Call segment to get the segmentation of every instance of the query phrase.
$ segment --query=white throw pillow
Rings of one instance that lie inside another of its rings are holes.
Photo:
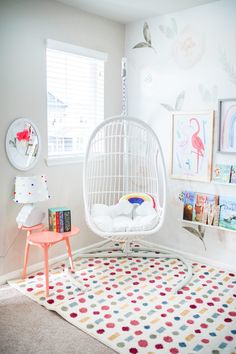
[[[134,217],[137,216],[143,216],[154,215],[156,214],[156,210],[153,207],[152,203],[147,201],[144,201],[141,205],[137,206],[135,210]]]
[[[129,203],[129,201],[125,200],[120,200],[118,203],[118,204],[110,206],[109,209],[109,215],[113,218],[124,215],[130,217],[131,217],[133,208],[133,204]]]
[[[107,205],[103,204],[94,204],[91,209],[91,213],[92,217],[101,216],[108,216],[109,214],[109,207]]]

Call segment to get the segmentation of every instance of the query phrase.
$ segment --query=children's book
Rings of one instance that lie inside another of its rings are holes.
[[[71,212],[68,208],[62,207],[58,207],[60,208],[50,208],[48,209],[49,229],[50,231],[61,232],[66,232],[71,231]]]
[[[184,194],[184,202],[183,219],[186,220],[193,221],[195,217],[194,212],[195,201],[196,197],[196,193],[194,192],[185,191]]]
[[[212,180],[216,182],[223,183],[229,183],[230,181],[231,169],[231,165],[220,164],[216,164],[213,171]]]
[[[204,209],[207,199],[207,194],[201,193],[196,193],[195,211],[194,216],[196,217],[192,220],[202,223],[206,223],[204,219]]]
[[[219,197],[220,196],[207,194],[206,199],[205,206],[204,204],[203,218],[202,222],[205,224],[217,226],[219,225]]]
[[[231,171],[230,182],[231,183],[235,184],[236,182],[236,165],[232,165],[231,167]]]
[[[236,230],[236,198],[220,196],[219,205],[220,203],[220,213],[219,226],[229,229]]]

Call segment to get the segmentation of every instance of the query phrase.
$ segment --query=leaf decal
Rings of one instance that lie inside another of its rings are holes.
[[[205,233],[205,227],[201,225],[198,225],[198,230],[202,238],[204,237]]]
[[[181,110],[184,102],[185,95],[185,91],[183,91],[177,96],[175,106],[175,110]]]
[[[171,112],[172,111],[174,111],[174,107],[171,106],[171,105],[163,103],[160,104],[167,110]]]
[[[177,29],[177,24],[175,19],[173,18],[171,18],[172,29],[175,34],[177,34],[178,30]]]
[[[213,86],[211,90],[207,88],[202,84],[199,84],[199,90],[203,101],[207,103],[209,102],[213,102],[217,99],[217,95],[218,89],[216,85]]]
[[[142,48],[149,47],[148,43],[145,42],[141,42],[137,44],[132,48],[134,49],[138,48]]]
[[[145,22],[143,28],[143,35],[146,42],[151,45],[151,36],[148,24],[146,23],[148,22]]]
[[[151,36],[148,24],[147,23],[146,21],[143,26],[143,32],[144,40],[145,40],[144,42],[140,42],[133,47],[133,49],[142,48],[152,48],[156,54],[156,51],[154,47],[152,45],[151,40]]]
[[[198,225],[198,229],[194,229],[193,227],[183,226],[184,229],[193,234],[193,235],[198,237],[202,242],[204,246],[204,247],[206,251],[206,246],[204,241],[205,227],[201,225]]]
[[[184,226],[183,228],[186,230],[199,238],[200,238],[200,236],[199,231],[195,229],[192,227]]]
[[[199,86],[199,90],[202,97],[203,101],[208,102],[211,100],[211,96],[210,91],[206,88],[205,88],[203,84],[200,84]]]
[[[165,33],[164,26],[163,25],[159,25],[159,30],[160,28],[161,32]]]
[[[228,74],[229,80],[234,84],[236,84],[236,72],[234,67],[232,63],[230,63],[225,53],[226,52],[220,51],[220,59],[223,66],[224,71]]]
[[[185,91],[181,91],[179,95],[177,96],[175,106],[173,107],[169,104],[161,103],[162,106],[169,111],[176,111],[174,110],[178,111],[181,110],[184,102],[185,95]]]
[[[170,26],[159,25],[159,28],[162,33],[168,38],[172,38],[177,35],[177,24],[174,18],[171,18],[171,22]]]

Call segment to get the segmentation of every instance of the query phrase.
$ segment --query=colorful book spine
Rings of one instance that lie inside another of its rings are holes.
[[[65,210],[63,211],[64,221],[64,232],[68,232],[71,231],[71,214],[70,210]]]
[[[56,232],[60,232],[60,224],[59,211],[56,211],[55,215],[56,213]]]
[[[56,214],[54,212],[50,211],[48,215],[49,215],[49,231],[56,231]]]
[[[185,191],[184,194],[184,202],[183,219],[186,220],[193,221],[195,217],[194,212],[195,201],[196,193],[194,192]]]
[[[64,232],[64,222],[63,211],[61,211],[59,212],[60,226],[60,231],[58,232]]]
[[[220,202],[220,213],[219,226],[221,226],[221,227],[233,230],[236,230],[236,198],[229,197],[225,197],[221,196],[220,199],[219,204]]]
[[[235,184],[236,184],[236,165],[232,165],[231,168],[231,170],[230,183]]]

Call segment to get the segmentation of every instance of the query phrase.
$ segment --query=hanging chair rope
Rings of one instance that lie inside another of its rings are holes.
[[[127,75],[127,58],[123,57],[122,60],[121,64],[122,64],[121,72],[122,84],[122,111],[121,116],[126,117],[127,117],[128,112],[127,107],[128,102],[127,101],[127,81],[126,83]]]

